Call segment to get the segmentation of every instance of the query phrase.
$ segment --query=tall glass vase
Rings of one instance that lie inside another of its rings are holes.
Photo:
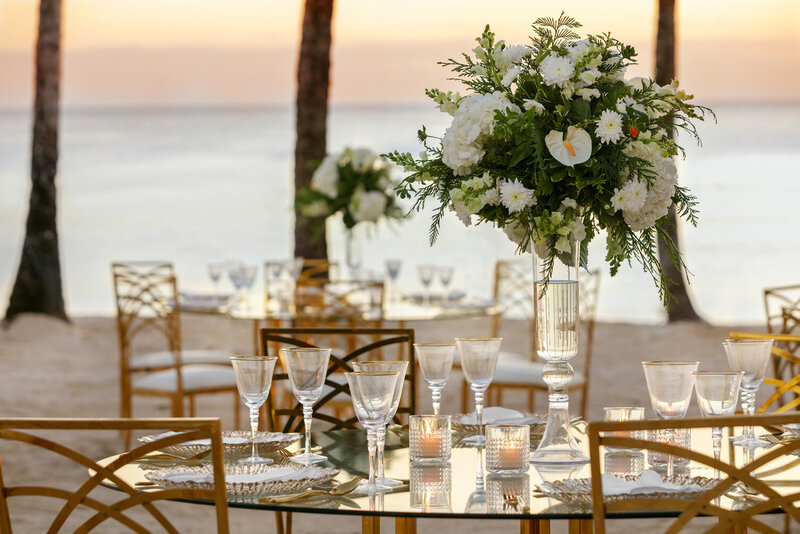
[[[352,228],[345,230],[345,261],[348,271],[349,279],[358,281],[363,261],[363,233],[358,224]]]
[[[534,285],[534,300],[536,316],[536,343],[538,357],[546,362],[543,371],[543,380],[548,386],[549,405],[547,423],[543,437],[538,447],[531,457],[531,462],[554,464],[587,463],[590,459],[580,449],[572,434],[569,411],[568,387],[575,373],[569,362],[578,352],[580,323],[579,312],[579,290],[580,242],[570,241],[569,252],[557,251],[554,259],[541,258],[533,251]]]

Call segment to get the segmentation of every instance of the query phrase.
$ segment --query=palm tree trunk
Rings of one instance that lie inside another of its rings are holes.
[[[656,57],[655,80],[659,85],[669,84],[675,77],[676,70],[675,35],[675,0],[658,0],[658,19],[656,43]],[[680,267],[673,264],[668,255],[665,247],[662,242],[659,251],[659,257],[666,276],[675,283],[670,289],[675,298],[668,309],[668,322],[685,320],[700,321],[701,319],[693,308],[687,289],[686,278]],[[673,206],[668,212],[668,223],[665,230],[680,251],[680,245],[678,231],[678,219]],[[674,134],[670,130],[669,135]]]
[[[48,314],[68,321],[63,300],[56,217],[56,194],[55,179],[57,174],[59,101],[60,83],[61,0],[41,0],[36,56],[35,100],[31,168],[32,185],[25,237],[19,268],[4,321],[6,325],[19,314],[26,312]]]
[[[295,192],[310,185],[313,172],[312,163],[321,161],[326,153],[326,126],[328,106],[330,55],[332,32],[333,0],[305,0],[301,44],[298,65],[298,83],[296,105],[296,124],[297,136],[295,150]],[[316,220],[300,223],[300,212],[295,208],[295,257],[327,259],[327,242],[324,230],[324,220]],[[316,225],[321,225],[323,229],[320,236],[313,239],[311,229]]]

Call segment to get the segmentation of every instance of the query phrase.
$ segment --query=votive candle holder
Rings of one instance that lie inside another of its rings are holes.
[[[645,411],[644,407],[604,407],[604,421],[619,422],[644,420]],[[605,434],[620,438],[627,437],[637,439],[644,439],[644,431],[616,431]],[[605,447],[609,451],[625,451],[632,452],[637,449],[631,449],[615,447]]]
[[[518,474],[528,472],[530,465],[530,425],[510,425],[498,424],[486,426],[486,468],[488,472],[500,474]]]
[[[409,439],[410,461],[421,463],[442,463],[450,460],[452,448],[451,425],[451,415],[411,415],[409,419]]]
[[[410,467],[409,485],[410,507],[424,510],[450,508],[451,504],[452,482],[452,469],[449,463],[434,464],[412,463]]]

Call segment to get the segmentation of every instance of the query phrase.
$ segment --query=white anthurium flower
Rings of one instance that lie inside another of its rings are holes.
[[[552,130],[545,138],[546,145],[552,157],[561,163],[566,166],[572,166],[586,162],[591,155],[592,147],[591,138],[588,132],[582,129],[573,126],[569,126],[565,137],[563,132]]]

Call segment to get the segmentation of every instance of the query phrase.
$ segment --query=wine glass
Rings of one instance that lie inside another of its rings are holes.
[[[745,415],[753,415],[755,411],[756,394],[764,379],[769,361],[773,342],[773,339],[726,339],[723,343],[730,369],[744,371],[740,391],[742,409]],[[753,426],[748,426],[743,429],[743,435],[732,439],[734,445],[746,447],[759,447],[769,445],[767,441],[755,437]]]
[[[660,419],[680,419],[684,417],[690,402],[694,382],[692,372],[697,370],[700,362],[694,361],[644,361],[642,363],[653,410]],[[666,443],[675,444],[675,428],[665,429]],[[673,455],[667,454],[667,477],[673,477]]]
[[[443,293],[443,302],[449,302],[450,298],[450,292],[449,287],[452,281],[454,273],[454,268],[451,266],[443,266],[438,269],[440,284],[441,282]]]
[[[387,425],[391,422],[395,415],[399,406],[402,396],[408,364],[408,361],[381,361],[377,362],[351,362],[355,372],[398,372],[395,392],[392,402],[392,406],[386,420],[377,433],[377,452],[376,463],[377,467],[376,482],[378,485],[388,487],[399,486],[403,484],[401,481],[384,477],[384,456],[386,429]]]
[[[243,265],[242,270],[243,284],[245,299],[246,310],[251,309],[251,305],[252,289],[254,285],[258,267],[255,265]]]
[[[695,382],[695,392],[701,414],[706,417],[713,416],[729,416],[734,414],[738,399],[739,391],[744,371],[694,371],[693,374]],[[722,428],[714,426],[712,430],[712,442],[714,457],[719,461],[721,450]]]
[[[481,446],[485,444],[485,438],[482,431],[482,417],[484,393],[491,383],[494,375],[502,338],[456,338],[455,340],[459,351],[462,370],[470,387],[474,391],[476,413],[478,429],[478,434],[465,438],[463,442]]]
[[[386,259],[385,262],[386,269],[390,282],[390,287],[391,289],[389,293],[392,300],[398,300],[397,285],[397,281],[402,263],[402,259]]]
[[[253,464],[269,464],[273,463],[272,459],[260,457],[257,452],[256,441],[256,435],[259,419],[259,410],[266,400],[270,389],[274,369],[277,358],[273,356],[235,356],[230,358],[234,371],[238,391],[244,403],[249,409],[250,422],[252,441],[251,456],[242,460],[238,463]]]
[[[418,271],[419,279],[423,286],[423,304],[427,306],[430,304],[430,286],[432,282],[436,268],[434,265],[418,265]]]
[[[294,394],[298,401],[302,404],[305,430],[305,448],[304,453],[291,457],[290,460],[308,465],[326,460],[325,456],[317,454],[311,452],[311,430],[313,405],[321,396],[332,350],[328,348],[285,348],[280,351],[283,366],[286,371]]]
[[[286,260],[285,264],[285,268],[291,278],[295,282],[297,281],[303,270],[304,264],[304,257],[295,257],[295,258]]]
[[[229,261],[227,264],[227,274],[235,290],[235,295],[237,304],[241,303],[242,295],[242,289],[245,283],[245,267],[241,262],[235,261]]]
[[[377,435],[380,429],[384,425],[391,410],[396,392],[399,372],[347,372],[345,374],[350,390],[354,410],[359,421],[367,431],[369,466],[369,478],[367,483],[360,485],[357,491],[369,494],[392,490],[387,487],[376,484],[376,469]]]
[[[210,278],[214,289],[214,295],[216,298],[219,294],[219,283],[222,273],[224,269],[224,265],[219,263],[211,263],[207,265],[209,277]]]
[[[423,377],[429,388],[431,390],[433,410],[434,415],[438,415],[440,410],[441,392],[447,384],[452,368],[456,344],[434,343],[415,343],[414,347]]]

